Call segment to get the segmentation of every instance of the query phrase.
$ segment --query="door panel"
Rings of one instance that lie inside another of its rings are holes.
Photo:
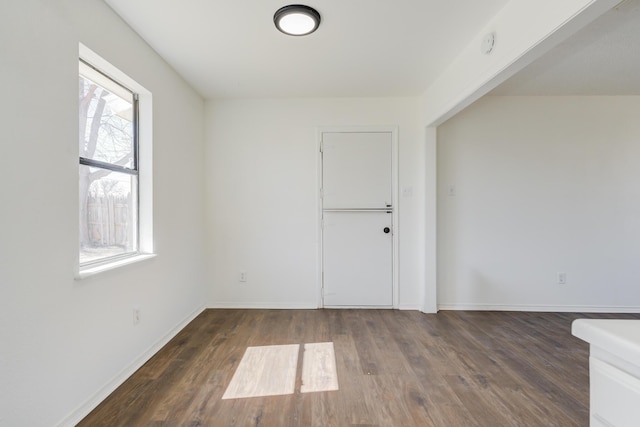
[[[338,209],[385,208],[392,205],[392,142],[391,133],[387,132],[337,133],[339,132],[323,133],[323,209]]]
[[[346,212],[324,212],[323,247],[324,289],[324,306],[381,306],[389,307],[393,306],[392,267],[393,238],[391,232],[385,233],[384,228],[392,229],[392,215],[384,211],[362,212]]]

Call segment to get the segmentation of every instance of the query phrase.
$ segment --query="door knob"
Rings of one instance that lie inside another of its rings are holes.
[[[383,229],[384,233],[388,233],[390,232],[390,228],[388,227],[386,227]]]

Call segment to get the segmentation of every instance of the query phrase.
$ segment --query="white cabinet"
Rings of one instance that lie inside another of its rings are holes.
[[[579,319],[573,322],[572,334],[590,343],[589,373],[590,377],[590,427],[640,427],[640,320]]]
[[[590,403],[591,425],[598,425],[622,427],[637,427],[640,423],[640,379],[633,376],[595,357],[590,357]]]

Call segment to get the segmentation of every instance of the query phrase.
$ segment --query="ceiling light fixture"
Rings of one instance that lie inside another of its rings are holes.
[[[297,36],[303,36],[313,33],[319,27],[321,20],[320,14],[314,9],[308,6],[302,5],[287,5],[276,11],[273,18],[276,28],[280,31],[288,35]]]

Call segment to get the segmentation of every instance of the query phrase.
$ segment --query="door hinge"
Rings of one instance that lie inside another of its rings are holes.
[[[323,142],[321,139],[320,144],[320,153],[323,153]]]
[[[323,199],[324,197],[324,190],[322,186],[320,189],[320,198]]]
[[[324,218],[321,219],[321,225],[320,223],[321,227],[321,230],[324,230],[324,226],[325,226],[324,222]]]

